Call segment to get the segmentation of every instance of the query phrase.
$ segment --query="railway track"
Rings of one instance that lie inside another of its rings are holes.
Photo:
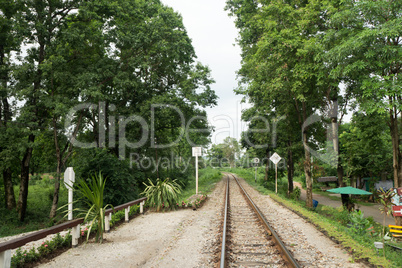
[[[300,267],[273,229],[269,225],[265,218],[243,188],[235,176],[231,174],[227,174],[227,184],[226,188],[224,217],[220,263],[220,267]]]

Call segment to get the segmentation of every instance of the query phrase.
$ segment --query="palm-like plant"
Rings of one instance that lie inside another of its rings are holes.
[[[385,214],[384,215],[384,219],[382,233],[382,242],[384,243],[385,223],[386,218],[388,215],[392,215],[392,205],[395,205],[392,200],[396,193],[391,189],[389,189],[386,193],[381,187],[379,195],[379,202],[381,206],[380,209],[381,213]],[[384,258],[385,256],[385,246],[383,251],[384,253]]]
[[[168,178],[161,180],[158,178],[155,185],[149,178],[148,180],[150,185],[144,184],[147,188],[141,193],[147,197],[147,202],[151,207],[155,207],[158,212],[163,208],[167,207],[172,208],[176,208],[180,192],[181,194],[181,188],[179,184],[174,180],[170,182]]]
[[[87,240],[95,223],[97,224],[96,237],[96,242],[103,243],[103,235],[105,227],[104,223],[105,211],[108,207],[113,207],[112,205],[108,204],[104,206],[104,191],[106,183],[106,178],[105,180],[100,172],[99,175],[92,176],[90,182],[87,182],[83,179],[79,180],[78,183],[77,188],[84,198],[84,202],[90,207],[86,210],[81,210],[81,213],[85,215],[84,222],[90,222],[90,225],[88,229]]]

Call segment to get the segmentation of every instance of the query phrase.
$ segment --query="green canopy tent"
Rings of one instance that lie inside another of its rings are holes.
[[[329,192],[341,194],[345,194],[360,195],[370,195],[373,193],[360,189],[349,186],[346,187],[341,187],[328,190],[327,191]]]
[[[355,195],[372,195],[372,193],[367,191],[352,187],[348,186],[346,187],[341,187],[333,189],[327,190],[328,192],[341,194],[342,202],[343,206],[344,206],[350,211],[352,210],[353,206],[353,205],[350,199],[350,194]]]

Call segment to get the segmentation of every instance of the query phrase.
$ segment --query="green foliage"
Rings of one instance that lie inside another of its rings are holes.
[[[380,192],[378,195],[379,199],[380,206],[381,204],[380,210],[383,215],[384,213],[384,219],[382,233],[382,241],[384,244],[385,226],[385,220],[387,216],[392,215],[392,206],[394,205],[393,202],[393,197],[397,194],[392,190],[394,189],[389,189],[388,191],[384,191],[381,187]],[[385,255],[385,247],[384,249],[384,257]]]
[[[218,169],[208,168],[203,168],[199,170],[199,176],[198,185],[199,193],[201,193],[205,195],[209,194],[213,189],[215,187],[216,183],[222,179],[222,174]],[[180,200],[181,198],[182,202],[187,203],[187,199],[194,195],[196,191],[195,177],[194,174],[191,175],[189,183],[186,188],[184,188],[180,195]]]
[[[342,163],[347,175],[350,177],[357,176],[359,177],[376,176],[380,177],[383,172],[392,173],[392,150],[391,139],[387,130],[386,117],[387,116],[376,113],[369,114],[359,113],[355,113],[352,118],[352,122],[342,127],[345,129],[340,133],[339,140],[341,151],[341,155]]]
[[[136,165],[131,169],[130,163],[116,160],[118,157],[127,159],[133,152],[146,157],[153,157],[155,152],[148,136],[146,142],[139,148],[126,147],[125,140],[134,143],[140,140],[145,131],[142,125],[128,119],[135,115],[144,119],[149,125],[152,120],[158,144],[170,144],[184,131],[180,115],[173,109],[156,109],[152,115],[152,104],[164,104],[176,107],[183,113],[186,123],[196,116],[206,118],[205,108],[216,105],[217,96],[210,86],[214,82],[209,68],[196,61],[196,55],[179,14],[159,1],[125,0],[101,1],[77,1],[67,2],[38,0],[33,2],[13,1],[4,1],[0,7],[1,18],[0,59],[0,128],[0,172],[10,167],[15,184],[20,182],[21,162],[27,162],[25,171],[46,172],[58,170],[59,175],[66,166],[73,166],[76,170],[77,177],[89,178],[92,174],[101,171],[108,180],[105,192],[106,203],[120,204],[137,198],[146,177],[141,172],[149,172]],[[200,145],[208,145],[211,129],[206,120],[194,120],[190,127],[208,131],[188,134],[192,141]],[[169,156],[172,152],[183,158],[191,154],[191,146],[181,141],[170,148],[158,151],[160,156]],[[94,109],[87,107],[70,114],[80,104],[93,104]],[[187,182],[185,175],[175,174],[180,184],[184,186]],[[85,144],[78,149],[71,144],[72,138]],[[108,148],[107,152],[97,153],[95,148]],[[25,43],[30,43],[30,48],[26,49]],[[20,196],[25,202],[25,194]],[[18,60],[12,61],[17,54]]]
[[[321,213],[327,217],[330,218],[344,226],[345,226],[349,223],[350,219],[350,214],[348,210],[347,210],[342,206],[341,206],[337,208],[327,207],[329,206],[323,206],[320,212]]]
[[[28,206],[26,216],[26,221],[22,222],[18,221],[18,213],[14,210],[9,210],[4,208],[0,208],[0,237],[19,234],[49,227],[59,220],[62,219],[63,215],[59,215],[53,220],[49,220],[49,213],[52,201],[52,195],[54,188],[54,181],[49,179],[43,179],[35,185],[29,185]],[[68,203],[68,192],[64,185],[62,185],[60,191],[59,204],[62,206]],[[17,195],[18,192],[18,187],[15,185],[14,190]]]
[[[354,211],[349,214],[350,222],[348,225],[355,234],[358,235],[362,236],[363,235],[368,235],[366,234],[370,231],[368,229],[372,226],[372,222],[368,219],[364,217],[364,213],[361,211]]]
[[[35,246],[29,251],[25,250],[23,251],[19,247],[14,254],[11,259],[11,267],[16,268],[22,267],[26,267],[27,265],[40,260],[42,258],[54,252],[55,250],[71,246],[71,242],[72,238],[71,234],[69,233],[63,237],[58,233],[52,240],[43,242],[42,245],[35,249]]]
[[[108,207],[112,207],[110,204],[104,205],[104,192],[106,181],[101,173],[98,175],[92,176],[89,183],[82,179],[78,180],[77,186],[78,190],[82,195],[85,198],[84,201],[89,208],[81,213],[85,215],[84,222],[90,222],[87,238],[88,239],[92,228],[96,225],[97,229],[96,234],[96,242],[103,243],[103,235],[105,227],[104,222],[105,211]]]
[[[115,156],[111,154],[105,149],[87,149],[85,150],[80,150],[78,154],[75,157],[73,164],[77,179],[78,178],[91,178],[92,175],[101,173],[107,180],[104,193],[104,202],[116,206],[134,200],[138,198],[138,181],[142,181],[143,175],[136,169],[130,169],[129,162],[120,160]]]
[[[298,200],[300,199],[301,191],[299,187],[295,187],[293,192],[291,194],[290,192],[289,198],[294,200]]]
[[[179,196],[181,192],[181,187],[177,184],[176,180],[168,181],[171,179],[167,178],[164,180],[157,179],[155,185],[149,178],[148,180],[149,184],[148,185],[144,183],[146,187],[144,191],[141,194],[147,197],[146,203],[151,207],[156,208],[156,211],[160,211],[162,209],[173,209],[177,208],[177,205],[179,201]]]

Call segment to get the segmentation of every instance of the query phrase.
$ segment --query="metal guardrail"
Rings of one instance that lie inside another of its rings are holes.
[[[30,242],[38,240],[52,234],[58,233],[66,229],[74,227],[82,223],[83,223],[84,219],[80,218],[57,225],[53,226],[49,228],[34,232],[25,236],[11,240],[6,242],[0,243],[0,252],[2,252],[11,249],[15,249],[24,245]]]

